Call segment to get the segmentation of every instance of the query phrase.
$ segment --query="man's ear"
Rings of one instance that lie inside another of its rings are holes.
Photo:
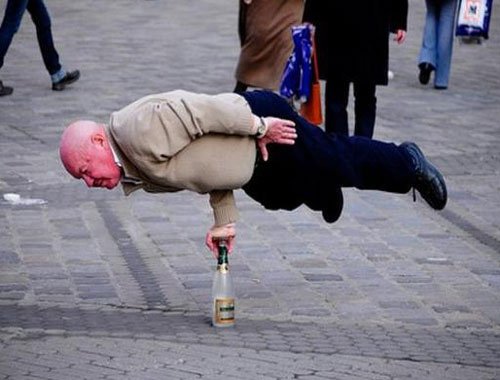
[[[102,147],[103,146],[105,145],[106,137],[105,135],[100,132],[96,132],[91,135],[91,143]]]

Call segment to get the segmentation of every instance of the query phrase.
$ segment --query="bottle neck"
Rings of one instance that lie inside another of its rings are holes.
[[[228,265],[228,251],[226,243],[223,239],[218,242],[218,255],[217,270],[218,270],[223,273],[227,272],[229,268]]]

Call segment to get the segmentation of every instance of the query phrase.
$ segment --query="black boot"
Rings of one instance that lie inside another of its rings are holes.
[[[422,152],[416,144],[411,142],[404,142],[399,146],[407,152],[411,159],[414,166],[415,174],[415,179],[413,185],[414,189],[418,190],[421,195],[424,199],[433,209],[440,210],[445,207],[447,200],[447,190],[445,181],[441,173],[427,160]]]
[[[420,68],[419,76],[419,80],[422,85],[425,85],[429,83],[430,77],[432,71],[435,70],[435,67],[429,63],[425,62],[419,64],[419,70]]]

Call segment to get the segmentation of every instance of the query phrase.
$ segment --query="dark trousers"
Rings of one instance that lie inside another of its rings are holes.
[[[25,9],[29,12],[36,28],[38,42],[45,66],[50,75],[57,73],[61,68],[58,54],[54,46],[51,29],[51,21],[47,10],[42,0],[8,0],[3,20],[0,29],[0,68],[3,66],[4,58],[11,43],[14,35],[18,31]]]
[[[348,116],[347,109],[349,97],[350,81],[330,79],[326,81],[325,94],[325,130],[329,133],[334,133],[345,136],[349,136],[348,123]],[[354,100],[355,124],[354,135],[361,136],[372,138],[374,130],[376,114],[376,87],[375,83],[353,82]]]
[[[252,179],[242,188],[248,195],[269,209],[282,209],[291,210],[303,204],[315,210],[323,210],[323,205],[339,203],[341,208],[342,196],[341,187],[354,187],[359,189],[378,190],[396,193],[408,193],[414,180],[414,172],[410,159],[403,150],[393,143],[386,143],[359,136],[349,137],[326,133],[321,129],[299,116],[283,98],[269,91],[253,91],[243,93],[254,114],[265,117],[272,116],[295,121],[298,138],[294,145],[284,145],[272,144],[268,145],[269,159],[266,163],[258,158]]]

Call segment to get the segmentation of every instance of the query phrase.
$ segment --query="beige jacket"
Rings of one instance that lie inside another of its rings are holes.
[[[141,188],[149,192],[172,192],[186,189],[201,193],[210,193],[210,203],[214,211],[215,226],[237,221],[238,215],[232,190],[242,187],[252,177],[256,156],[256,146],[254,136],[257,130],[251,110],[245,99],[239,95],[231,93],[216,95],[197,94],[179,90],[170,92],[146,96],[112,114],[107,130],[111,143],[119,158],[124,170],[123,187],[126,195]]]

